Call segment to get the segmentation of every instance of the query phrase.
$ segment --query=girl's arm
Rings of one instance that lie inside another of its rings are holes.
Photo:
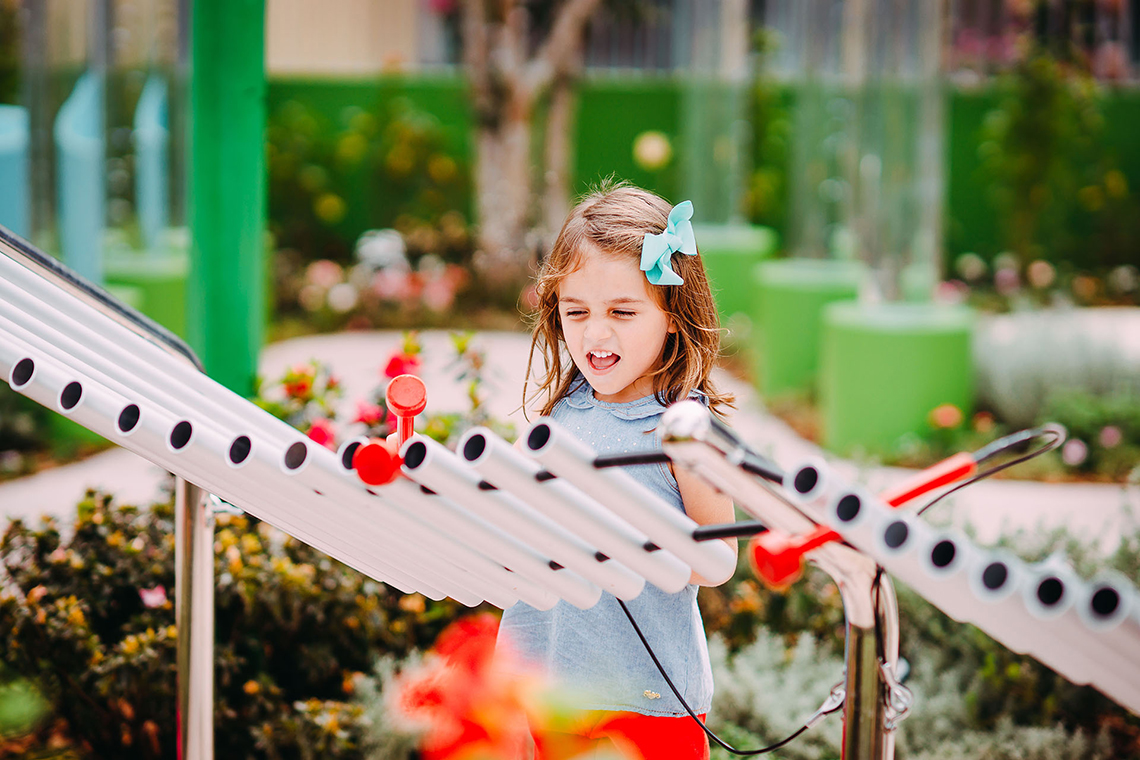
[[[717,491],[709,484],[683,467],[674,467],[674,471],[686,513],[690,519],[701,525],[729,523],[735,521],[735,512],[731,499]],[[725,583],[730,578],[706,579],[694,572],[689,583],[710,586],[716,586]],[[737,538],[726,538],[722,540],[731,547],[734,553],[737,551]]]

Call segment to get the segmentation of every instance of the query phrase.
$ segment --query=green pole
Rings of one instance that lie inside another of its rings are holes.
[[[264,233],[266,214],[265,141],[265,0],[192,0],[191,5],[191,60],[189,217],[192,245],[190,280],[188,286],[188,337],[210,376],[237,393],[251,395],[264,331]]]

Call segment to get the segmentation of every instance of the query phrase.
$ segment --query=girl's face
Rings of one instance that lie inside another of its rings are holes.
[[[597,400],[617,403],[635,400],[653,393],[652,372],[660,366],[666,336],[676,330],[670,317],[658,304],[643,273],[634,259],[608,256],[594,250],[587,250],[581,256],[580,266],[562,279],[558,286],[558,306],[565,342],[574,363],[592,387]]]

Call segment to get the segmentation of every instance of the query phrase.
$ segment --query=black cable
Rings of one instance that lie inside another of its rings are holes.
[[[981,462],[992,458],[1003,452],[1023,448],[1032,440],[1045,436],[1052,436],[1052,441],[1019,457],[979,473],[937,496],[916,511],[915,515],[921,515],[940,500],[965,487],[1015,465],[1022,463],[1055,449],[1063,443],[1067,434],[1061,425],[1049,424],[1040,427],[1022,431],[994,442],[975,453],[976,461]]]
[[[752,536],[764,533],[769,530],[765,525],[757,521],[740,521],[731,523],[698,526],[692,533],[692,540],[699,542],[717,539],[747,536]]]
[[[593,462],[593,466],[597,469],[647,464],[665,464],[671,461],[668,455],[661,450],[626,454],[598,455]]]
[[[681,695],[666,672],[623,600],[617,599],[618,603],[621,607],[660,673],[675,696],[689,715],[703,730],[710,739],[727,751],[734,754],[744,756],[753,756],[767,753],[781,748],[795,739],[808,729],[809,725],[805,724],[792,734],[776,743],[756,750],[738,750],[722,740],[710,729],[699,718]],[[819,714],[826,715],[839,709],[840,705]]]

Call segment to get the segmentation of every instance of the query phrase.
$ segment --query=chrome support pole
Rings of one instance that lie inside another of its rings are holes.
[[[176,485],[175,501],[176,539],[176,589],[177,671],[178,760],[213,760],[213,682],[214,604],[214,521],[213,510],[198,486],[179,478]]]

